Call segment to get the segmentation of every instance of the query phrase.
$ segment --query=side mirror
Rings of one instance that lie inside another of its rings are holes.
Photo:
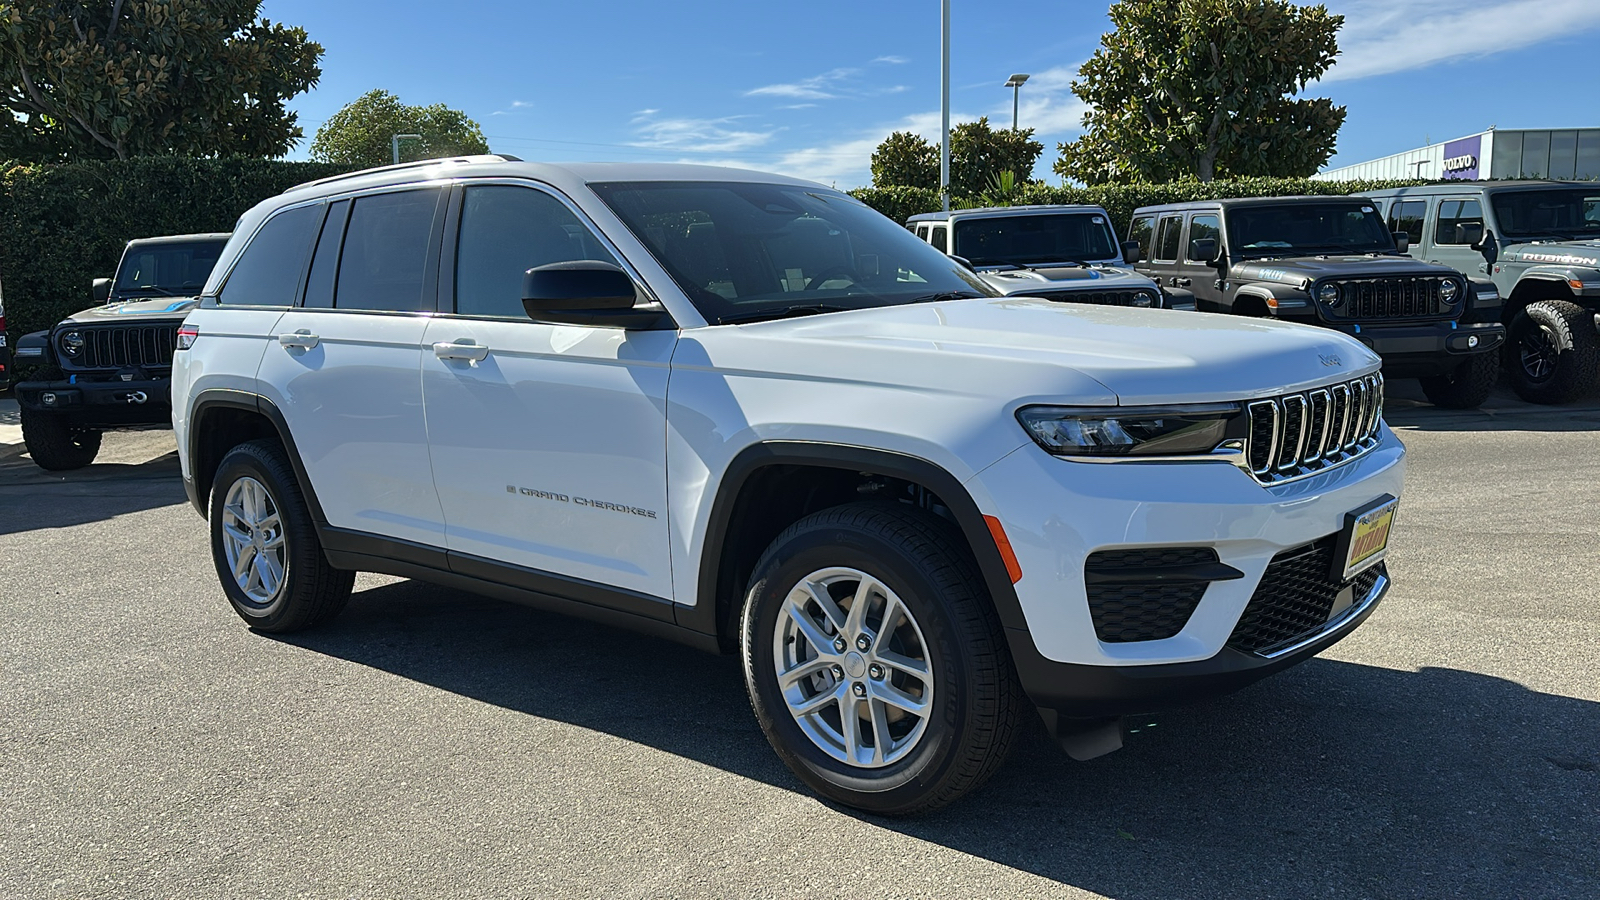
[[[522,303],[529,317],[537,321],[565,324],[596,325],[630,328],[654,328],[667,318],[662,311],[635,309],[638,295],[631,277],[615,264],[591,260],[579,260],[549,264],[527,270],[524,277]]]
[[[976,273],[975,265],[967,258],[959,256],[951,255],[950,258],[959,265],[968,270]]]
[[[1142,258],[1142,251],[1138,241],[1125,241],[1121,245],[1122,258],[1125,264],[1130,265],[1137,264]]]
[[[1217,241],[1213,238],[1202,238],[1189,241],[1188,259],[1201,261],[1210,264],[1215,264],[1218,257]]]
[[[1408,252],[1409,248],[1409,233],[1401,231],[1392,232],[1393,239],[1398,252],[1404,254]]]
[[[1496,262],[1498,254],[1498,242],[1492,230],[1483,229],[1481,225],[1475,226],[1481,233],[1476,240],[1471,242],[1471,249],[1478,251],[1483,255],[1487,263],[1492,265]]]
[[[110,291],[112,284],[112,280],[108,278],[97,278],[92,281],[91,291],[94,302],[99,305],[103,305],[109,302]]]

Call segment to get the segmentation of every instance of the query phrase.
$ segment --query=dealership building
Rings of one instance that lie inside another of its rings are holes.
[[[1365,162],[1324,171],[1312,177],[1319,180],[1385,180],[1396,179],[1449,180],[1504,179],[1600,179],[1600,128],[1536,129],[1497,129],[1492,128],[1480,133]]]

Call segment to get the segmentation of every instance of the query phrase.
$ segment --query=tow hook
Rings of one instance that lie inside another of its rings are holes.
[[[148,399],[148,395],[142,391],[134,391],[127,396],[127,402],[131,404],[140,405],[145,404]]]

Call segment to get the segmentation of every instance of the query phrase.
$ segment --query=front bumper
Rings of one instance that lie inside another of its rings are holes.
[[[1276,557],[1339,533],[1348,514],[1387,494],[1401,497],[1405,448],[1385,426],[1375,447],[1360,457],[1299,480],[1266,486],[1226,461],[1088,463],[1058,459],[1029,443],[969,480],[967,486],[982,510],[1000,520],[1023,573],[1015,587],[1021,622],[1009,619],[1007,633],[1023,686],[1036,705],[1074,717],[1128,715],[1230,691],[1315,654],[1356,628],[1387,590],[1388,578],[1301,645],[1275,650],[1268,657],[1229,648],[1230,640]],[[1090,607],[1084,567],[1091,554],[1104,550],[1210,547],[1221,564],[1238,571],[1239,577],[1209,583],[1182,628],[1168,638],[1102,642]]]
[[[1370,348],[1383,359],[1384,374],[1389,377],[1426,377],[1446,374],[1455,369],[1464,357],[1497,349],[1506,341],[1506,330],[1501,323],[1463,323],[1445,321],[1417,324],[1385,325],[1334,324],[1329,326],[1353,337]]]
[[[65,416],[75,424],[87,427],[113,427],[167,424],[171,422],[170,379],[147,379],[100,381],[70,380],[26,382],[16,385],[16,395],[20,406],[31,411]]]

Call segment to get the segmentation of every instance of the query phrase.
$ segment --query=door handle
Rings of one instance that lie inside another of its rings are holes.
[[[439,342],[433,344],[433,351],[439,359],[455,360],[480,361],[485,359],[489,352],[489,347],[478,344],[470,338],[463,338],[453,342]]]
[[[277,338],[281,346],[290,349],[308,350],[317,347],[320,341],[320,337],[306,329],[300,329],[292,333],[280,334]]]
[[[1185,287],[1189,287],[1192,283],[1192,279],[1187,277],[1183,278],[1174,278],[1174,286]]]

